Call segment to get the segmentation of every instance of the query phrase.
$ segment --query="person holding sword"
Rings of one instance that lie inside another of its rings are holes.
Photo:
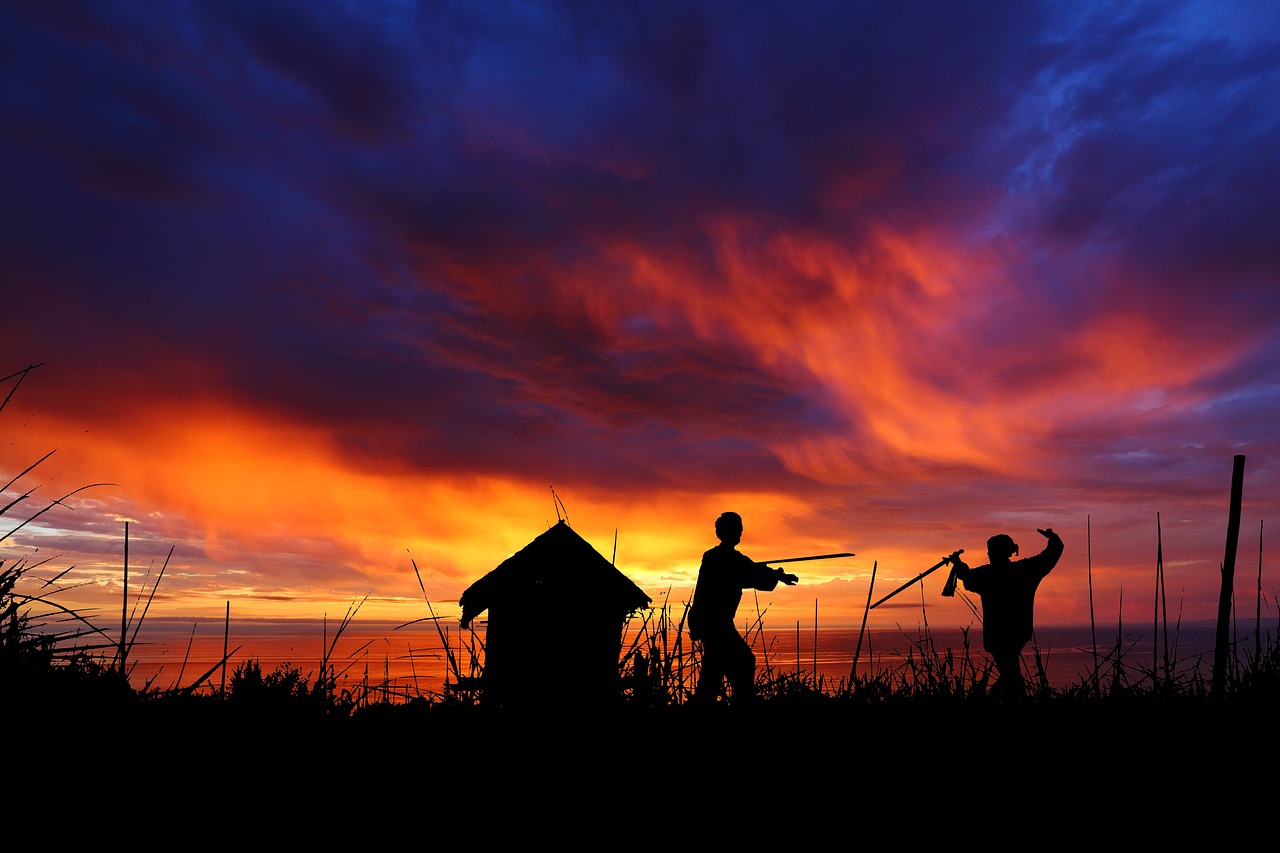
[[[753,560],[737,550],[743,534],[743,520],[737,512],[724,512],[715,520],[715,531],[720,543],[703,554],[688,617],[690,637],[702,645],[701,670],[693,695],[694,704],[710,704],[716,701],[726,680],[730,684],[732,704],[750,704],[755,698],[755,654],[733,624],[745,588],[771,592],[779,584],[796,585],[798,576]]]
[[[1034,598],[1039,585],[1056,565],[1064,550],[1064,543],[1052,528],[1037,529],[1048,541],[1041,553],[1016,561],[1011,558],[1020,552],[1017,543],[1007,534],[996,534],[987,541],[989,564],[973,568],[966,566],[957,552],[945,561],[951,563],[952,573],[943,594],[953,595],[955,580],[963,583],[966,590],[979,595],[982,607],[982,646],[993,658],[997,671],[997,679],[991,690],[993,697],[1020,699],[1027,693],[1020,657],[1024,646],[1032,639],[1034,622]]]

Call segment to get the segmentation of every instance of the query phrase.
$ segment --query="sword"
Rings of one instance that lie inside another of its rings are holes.
[[[773,560],[755,561],[762,564],[779,563],[818,560],[845,557],[851,557],[856,555],[852,553],[837,553],[831,554],[797,557]]]
[[[928,569],[922,572],[914,578],[872,604],[869,609],[873,609],[899,593],[903,591],[936,570],[949,563],[956,557],[964,551],[961,548],[949,556],[944,558],[936,564]]]

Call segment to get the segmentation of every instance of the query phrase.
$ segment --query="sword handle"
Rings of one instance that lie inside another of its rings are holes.
[[[951,569],[948,577],[945,583],[941,594],[945,597],[954,597],[957,583],[957,572],[955,562],[959,554],[963,552],[962,549],[953,553],[950,557],[946,558],[947,562],[951,563]]]

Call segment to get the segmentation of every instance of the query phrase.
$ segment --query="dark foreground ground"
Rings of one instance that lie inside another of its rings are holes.
[[[977,785],[994,786],[1010,796],[1079,796],[1091,791],[1103,799],[1145,797],[1164,790],[1173,799],[1216,796],[1227,789],[1243,796],[1251,778],[1275,794],[1280,707],[1271,697],[1045,701],[1002,704],[978,700],[906,700],[858,707],[831,702],[761,704],[749,710],[729,707],[489,708],[439,705],[373,705],[341,717],[285,705],[256,707],[224,701],[149,701],[122,704],[7,702],[4,716],[9,760],[63,777],[90,759],[106,784],[115,773],[137,778],[196,780],[215,774],[236,780],[233,787],[266,795],[285,785],[298,792],[345,789],[352,795],[389,780],[405,779],[424,796],[452,797],[459,790],[521,790],[527,799],[554,794],[558,786],[592,796],[706,784],[730,790],[845,790],[862,785],[928,790],[930,799]]]
[[[512,709],[399,705],[373,706],[337,719],[284,707],[236,707],[230,702],[148,702],[113,709],[73,703],[9,702],[4,706],[6,813],[22,848],[119,842],[163,849],[200,840],[200,848],[404,845],[612,850],[701,847],[786,850],[872,844],[912,850],[936,845],[1077,846],[1205,843],[1273,834],[1279,707],[1271,700],[1202,700],[991,703],[911,701],[854,708],[831,703],[767,704],[748,710],[719,707]]]

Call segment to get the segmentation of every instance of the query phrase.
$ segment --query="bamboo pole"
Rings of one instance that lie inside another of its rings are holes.
[[[873,561],[873,569],[869,583],[867,599],[867,605],[864,609],[864,614],[859,634],[851,669],[850,676],[851,687],[853,681],[856,676],[856,671],[870,607],[871,596],[874,584],[878,561]]]
[[[1160,516],[1157,512],[1158,535],[1161,545],[1158,553],[1159,565],[1159,600],[1161,611],[1161,615],[1164,671],[1166,679],[1172,680],[1174,668],[1170,653],[1167,607],[1167,586],[1163,560],[1162,539],[1162,531],[1160,527]]]
[[[1153,682],[1158,682],[1157,675],[1160,671],[1159,663],[1160,611],[1160,606],[1163,576],[1162,535],[1160,519],[1160,513],[1157,511],[1157,545],[1155,591],[1153,610],[1153,661],[1152,666]],[[1166,637],[1166,646],[1165,651],[1167,664],[1167,620],[1165,627]]]
[[[226,610],[224,624],[224,651],[222,663],[221,693],[225,699],[226,675],[226,666],[228,654],[229,618],[230,601],[226,601]]]
[[[1115,661],[1111,686],[1111,694],[1115,695],[1120,689],[1122,685],[1123,667],[1122,668],[1123,650],[1123,587],[1121,587],[1119,596],[1115,645]]]
[[[1095,696],[1100,694],[1098,679],[1098,654],[1092,574],[1091,543],[1091,516],[1087,516],[1087,557],[1089,605],[1091,636],[1093,663],[1093,685]]]
[[[127,613],[128,605],[128,562],[129,540],[129,521],[125,520],[123,582],[121,625],[118,654],[120,662],[120,673],[124,674],[126,670]]]
[[[1233,588],[1236,552],[1237,548],[1242,500],[1245,455],[1236,455],[1234,459],[1228,525],[1224,560],[1220,570],[1222,575],[1216,630],[1212,687],[1214,694],[1220,694],[1226,683],[1227,654],[1229,645],[1228,634],[1233,598]]]
[[[1256,599],[1255,630],[1255,666],[1260,666],[1262,658],[1261,633],[1262,570],[1263,536],[1263,523],[1260,519],[1259,530],[1258,565]]]

